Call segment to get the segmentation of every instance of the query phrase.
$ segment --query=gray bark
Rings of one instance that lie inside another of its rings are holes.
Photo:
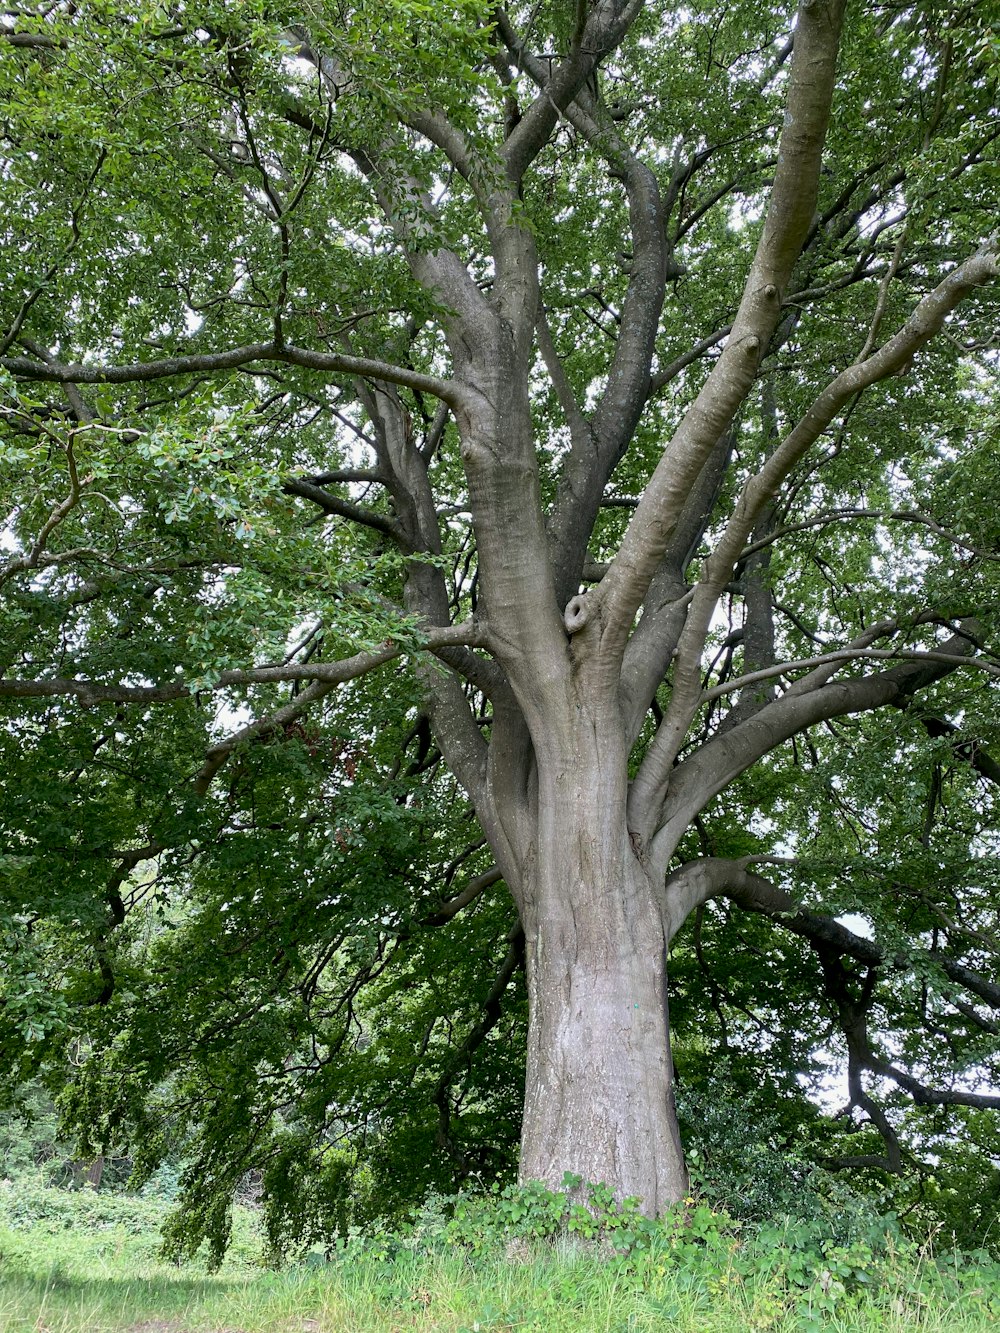
[[[530,1023],[520,1172],[523,1180],[538,1179],[558,1188],[565,1172],[612,1185],[617,1195],[638,1197],[647,1213],[657,1214],[686,1193],[687,1180],[674,1112],[667,1001],[666,944],[656,891],[624,825],[626,753],[620,725],[608,725],[606,712],[581,709],[582,723],[540,762],[538,838],[528,865],[524,907]]]

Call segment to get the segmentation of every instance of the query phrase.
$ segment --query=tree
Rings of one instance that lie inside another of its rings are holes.
[[[813,951],[791,993],[812,986],[847,1051],[851,1103],[883,1140],[865,1160],[900,1166],[899,1130],[877,1090],[892,1084],[924,1106],[999,1107],[1000,1096],[976,1088],[995,1058],[996,958],[990,681],[996,676],[995,359],[996,38],[976,5],[820,3],[656,8],[631,0],[495,8],[483,3],[164,5],[137,1],[23,11],[3,22],[5,200],[4,469],[12,504],[4,569],[6,743],[19,787],[6,799],[8,928],[28,979],[56,938],[85,940],[56,995],[7,997],[11,1032],[58,1030],[60,1006],[95,1004],[111,1051],[117,1010],[151,984],[130,965],[129,910],[156,897],[173,931],[206,922],[167,901],[164,876],[220,877],[211,938],[216,954],[249,876],[271,932],[241,946],[305,990],[344,962],[343,901],[328,886],[355,873],[371,887],[421,872],[438,885],[471,880],[421,919],[452,919],[502,879],[518,915],[463,1049],[469,1057],[496,1021],[523,954],[529,1013],[521,1178],[603,1180],[657,1214],[688,1188],[672,1093],[666,954],[683,923],[720,899],[793,935]],[[278,1046],[282,1015],[238,1006],[212,1038],[220,1064],[251,1013]],[[916,1032],[946,1034],[947,1058],[913,1048]],[[482,833],[473,837],[440,768],[452,774]],[[791,1044],[801,1020],[768,995]],[[305,978],[298,944],[323,921]],[[273,885],[283,884],[284,916],[265,910]],[[843,912],[861,908],[874,926],[870,939]],[[721,949],[731,918],[707,918]],[[447,1127],[447,1069],[436,1094]],[[712,966],[741,975],[723,950]]]

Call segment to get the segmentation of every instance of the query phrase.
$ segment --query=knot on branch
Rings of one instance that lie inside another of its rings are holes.
[[[589,617],[589,609],[586,594],[582,593],[571,598],[564,611],[564,626],[567,632],[571,636],[579,632],[585,625]]]

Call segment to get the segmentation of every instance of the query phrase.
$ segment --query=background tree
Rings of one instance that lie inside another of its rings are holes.
[[[662,11],[628,0],[568,6],[253,4],[47,6],[3,19],[3,464],[10,505],[3,562],[6,930],[11,968],[2,1021],[21,1077],[73,1043],[69,1114],[101,1143],[126,1125],[151,1164],[171,1123],[198,1127],[188,1188],[210,1230],[224,1232],[225,1185],[262,1162],[276,1217],[304,1235],[387,1143],[407,1141],[435,1175],[503,1172],[511,1149],[522,962],[528,1021],[520,1169],[523,1179],[602,1179],[657,1213],[687,1189],[672,1093],[666,954],[687,920],[675,998],[693,1074],[717,1047],[809,1080],[833,1043],[847,1059],[849,1107],[878,1141],[829,1147],[833,1160],[896,1172],[905,1164],[901,1094],[924,1108],[996,1109],[995,711],[995,355],[996,41],[976,5],[726,5]],[[303,1195],[288,1182],[320,1160],[319,1184]]]

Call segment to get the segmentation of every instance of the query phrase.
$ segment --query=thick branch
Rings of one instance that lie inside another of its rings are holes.
[[[440,926],[450,920],[479,897],[485,890],[498,882],[503,878],[499,867],[494,866],[470,880],[464,889],[423,918],[423,924],[431,926]]]
[[[835,651],[810,658],[786,662],[757,670],[725,682],[701,694],[701,702],[707,702],[755,684],[773,680],[792,671],[830,665],[840,665],[857,660],[932,662],[975,668],[1000,678],[1000,666],[986,660],[942,652],[912,650],[851,648],[841,651]]]
[[[565,112],[596,69],[600,61],[618,46],[644,6],[645,0],[596,0],[567,55],[541,84],[540,91],[506,141],[502,151],[507,171],[512,182],[520,181],[528,167],[548,141],[561,113]],[[516,33],[503,10],[498,8],[495,15],[498,32],[519,66],[530,70],[531,54]]]
[[[709,525],[731,458],[736,430],[722,436],[710,454],[689,494],[682,514],[644,599],[640,620],[626,647],[621,674],[621,690],[630,741],[638,734],[650,702],[665,674],[677,645],[694,591],[686,582],[686,571]]]
[[[887,953],[878,943],[857,934],[832,917],[811,911],[799,905],[788,891],[750,869],[756,858],[750,857],[734,860],[706,857],[689,862],[666,878],[665,887],[669,929],[672,937],[696,907],[716,897],[726,897],[743,909],[769,917],[816,948],[852,959],[870,968],[890,967],[901,971],[911,966],[908,958]],[[936,951],[921,951],[921,956],[993,1009],[1000,1010],[1000,985]]]
[[[563,468],[551,528],[555,549],[554,560],[558,599],[562,605],[577,589],[587,544],[608,480],[630,443],[649,395],[651,367],[666,285],[668,250],[659,187],[655,174],[630,151],[609,117],[587,96],[569,109],[567,116],[608,163],[610,174],[624,185],[628,200],[632,256],[629,281],[605,388],[592,416],[590,432],[577,434]]]
[[[336,683],[315,681],[287,704],[274,710],[268,714],[245,725],[210,747],[201,768],[194,778],[194,789],[199,796],[205,796],[215,777],[238,746],[252,740],[271,735],[281,730],[304,714],[317,702],[336,688]]]
[[[306,480],[291,479],[283,483],[282,489],[285,494],[294,495],[312,501],[326,514],[341,517],[384,533],[405,550],[407,546],[401,527],[390,518],[355,502],[346,500],[332,494],[327,490]]]
[[[801,421],[769,457],[761,470],[745,485],[721,539],[705,563],[677,649],[677,661],[670,707],[644,760],[635,786],[634,809],[645,801],[649,814],[658,806],[689,725],[701,701],[700,675],[701,657],[713,612],[758,518],[777,495],[782,481],[843,407],[862,390],[909,365],[914,355],[940,330],[947,315],[977,287],[994,279],[999,269],[995,242],[990,243],[949,275],[923,299],[898,333],[866,360],[847,368],[820,394]],[[642,820],[634,826],[642,831]]]
[[[235,369],[260,361],[274,361],[297,365],[332,374],[344,374],[389,382],[430,394],[450,403],[458,401],[461,388],[451,381],[372,359],[318,351],[270,342],[244,346],[221,352],[171,357],[128,365],[46,364],[24,357],[0,358],[0,366],[18,378],[36,381],[81,384],[119,384],[150,381],[186,375]]]
[[[952,671],[973,653],[979,628],[970,621],[940,649],[947,661],[926,660],[902,665],[876,675],[826,684],[804,694],[786,693],[760,710],[756,715],[723,734],[717,735],[672,770],[660,825],[651,843],[651,860],[665,867],[686,827],[709,800],[765,754],[790,737],[824,720],[899,703]],[[647,791],[640,786],[636,796],[637,783],[632,786],[639,806],[634,812],[630,795],[629,826],[641,830]]]
[[[762,234],[727,345],[662,457],[607,576],[594,595],[601,617],[602,653],[618,661],[640,604],[682,513],[689,492],[712,448],[728,429],[753,382],[761,356],[778,322],[785,288],[805,240],[816,203],[822,150],[831,108],[844,0],[822,5],[810,0],[799,8],[785,119],[774,182]]]

